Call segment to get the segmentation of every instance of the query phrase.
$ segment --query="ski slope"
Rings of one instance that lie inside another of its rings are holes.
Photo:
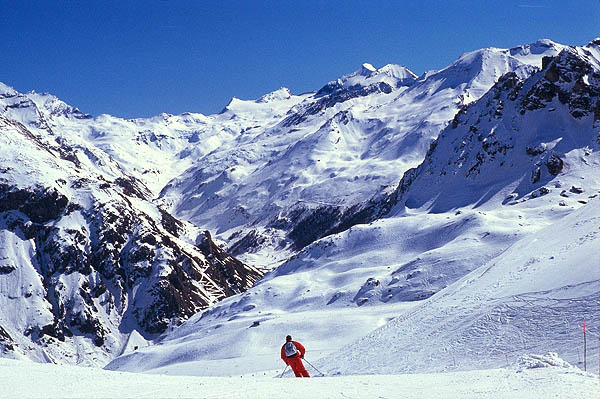
[[[518,241],[501,254],[400,317],[319,362],[329,372],[345,375],[351,372],[370,373],[375,368],[378,373],[415,372],[437,372],[455,369],[468,369],[498,367],[523,353],[557,352],[564,359],[583,368],[583,347],[582,322],[586,321],[588,328],[588,351],[594,356],[588,356],[587,369],[597,370],[600,350],[600,209],[600,200],[596,198],[588,204],[552,225]],[[349,368],[347,358],[353,359]]]
[[[585,398],[594,397],[600,387],[598,377],[563,364],[552,365],[545,363],[546,367],[532,368],[517,366],[511,368],[435,374],[387,375],[373,375],[315,378],[309,379],[275,378],[273,373],[260,377],[248,375],[241,378],[175,376],[136,374],[62,365],[39,364],[23,361],[0,359],[0,371],[4,382],[0,386],[0,398],[46,397],[51,398],[97,398],[116,397],[139,398],[187,398],[191,397],[214,398],[418,398],[513,398],[517,397],[542,398],[556,397],[565,398]]]

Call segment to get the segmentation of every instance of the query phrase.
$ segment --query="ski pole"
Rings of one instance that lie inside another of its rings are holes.
[[[290,366],[286,364],[286,366],[283,371],[279,377],[280,378],[282,378],[284,374],[287,369],[288,366]]]
[[[323,376],[325,376],[325,374],[318,369],[313,365],[306,359],[304,357],[303,361],[304,360],[313,368]]]

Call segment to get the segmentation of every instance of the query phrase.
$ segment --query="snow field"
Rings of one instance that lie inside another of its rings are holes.
[[[116,388],[91,383],[93,392],[123,396],[197,395],[196,384],[216,397],[281,396],[361,397],[411,395],[421,396],[513,397],[522,394],[563,397],[582,392],[570,387],[587,386],[587,377],[575,370],[544,370],[515,372],[510,370],[455,372],[511,365],[522,353],[556,352],[581,368],[580,322],[588,321],[588,369],[597,369],[600,297],[598,205],[598,153],[591,150],[589,138],[598,131],[587,127],[590,117],[575,121],[557,102],[501,125],[494,120],[477,122],[487,109],[478,105],[471,109],[473,122],[485,135],[539,145],[562,154],[566,166],[560,183],[543,170],[542,180],[551,192],[542,197],[532,197],[531,154],[522,151],[504,159],[499,155],[477,180],[456,173],[465,160],[450,163],[447,158],[466,135],[439,145],[430,178],[417,181],[408,197],[413,208],[397,209],[387,218],[311,244],[249,291],[226,300],[164,335],[153,347],[136,334],[121,346],[126,352],[107,368],[150,373],[231,377],[167,379],[163,376],[105,374]],[[407,87],[341,102],[288,127],[283,118],[317,102],[314,92],[296,97],[283,88],[256,101],[232,100],[221,114],[208,117],[199,114],[163,115],[148,119],[124,120],[106,115],[85,122],[52,114],[67,105],[52,97],[29,94],[57,131],[64,135],[86,170],[114,179],[124,171],[141,179],[166,207],[199,226],[209,228],[225,243],[254,229],[269,236],[263,247],[245,257],[266,268],[291,254],[282,231],[266,225],[276,218],[290,216],[298,202],[310,208],[329,203],[346,207],[392,188],[405,170],[419,163],[430,144],[459,108],[478,99],[507,71],[525,78],[545,55],[554,55],[563,47],[545,40],[516,50],[486,49],[468,53],[444,70],[427,74]],[[264,377],[282,369],[278,348],[288,333],[308,347],[307,359],[331,375],[384,374],[380,376],[341,377],[334,382],[290,380],[285,384]],[[70,180],[71,166],[39,169],[39,159],[28,154],[12,135],[0,136],[17,151],[7,151],[6,159],[22,167],[9,172],[19,182]],[[2,308],[20,310],[9,323],[20,331],[31,322],[19,314],[31,305],[23,301],[23,275],[14,275],[2,287]],[[416,78],[398,66],[375,69],[368,65],[338,81],[342,86]],[[0,253],[25,265],[32,264],[33,248],[13,249],[24,242],[11,232],[0,236],[12,245]],[[87,378],[76,379],[77,372],[59,367],[39,372],[41,381],[54,372],[54,384],[64,376],[76,393]],[[32,108],[14,117],[29,126],[39,121]],[[504,160],[516,163],[510,174],[498,181],[498,171]],[[586,194],[559,193],[581,183]],[[67,287],[76,287],[77,273],[61,279]],[[568,132],[557,138],[554,125],[566,126]],[[441,169],[456,178],[442,181],[439,165],[449,165]],[[37,375],[36,367],[23,366],[22,374]],[[84,345],[71,356],[94,353]],[[504,113],[517,115],[516,103],[503,109]],[[474,157],[478,146],[466,146],[465,154]],[[99,370],[79,369],[98,380]],[[449,135],[471,134],[462,127]],[[41,347],[38,359],[51,361]],[[23,385],[24,389],[40,389],[45,385]],[[503,199],[515,193],[516,197],[505,206]],[[121,380],[131,382],[131,387],[123,388]]]
[[[377,312],[368,309],[345,308],[290,312],[280,311],[265,312],[257,309],[253,312],[249,310],[241,314],[228,313],[228,308],[219,309],[218,315],[201,317],[196,315],[181,327],[175,330],[157,345],[128,352],[107,365],[106,369],[158,374],[238,377],[249,374],[261,375],[272,370],[283,370],[285,365],[280,358],[280,349],[285,341],[285,336],[290,334],[297,340],[306,344],[307,348],[306,359],[313,363],[320,358],[337,350],[346,343],[354,341],[378,327],[383,325],[403,311],[412,308],[415,304],[399,304],[382,308]],[[251,327],[258,322],[257,326]]]
[[[0,398],[27,398],[31,397],[58,398],[104,398],[108,397],[133,398],[286,398],[294,399],[317,398],[512,398],[518,397],[537,398],[594,398],[600,388],[600,382],[597,376],[571,368],[559,367],[547,367],[535,369],[499,369],[435,374],[371,375],[301,379],[294,378],[252,377],[246,376],[238,378],[152,375],[107,371],[98,369],[62,365],[40,364],[24,361],[0,359],[0,371],[4,383],[0,385]]]

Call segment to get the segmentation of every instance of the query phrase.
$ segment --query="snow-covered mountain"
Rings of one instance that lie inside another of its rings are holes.
[[[502,366],[524,353],[557,351],[574,364],[582,365],[576,349],[583,319],[587,320],[590,332],[598,334],[598,297],[600,293],[600,267],[598,263],[598,227],[600,107],[600,40],[583,47],[562,47],[558,53],[540,58],[540,67],[505,70],[480,98],[463,106],[428,149],[420,166],[406,171],[399,184],[366,202],[356,203],[335,216],[335,223],[348,228],[307,245],[245,293],[225,300],[194,317],[161,341],[161,345],[124,355],[107,366],[111,369],[183,374],[231,373],[232,368],[242,373],[278,367],[277,350],[283,336],[290,333],[312,346],[311,359],[326,355],[317,365],[329,371],[342,373],[415,372]],[[543,41],[531,47],[502,51],[488,50],[467,54],[447,69],[427,76],[447,75],[436,81],[431,98],[456,70],[464,70],[464,59],[484,60],[489,53],[539,55],[549,42]],[[410,93],[421,85],[418,80],[402,92]],[[231,342],[253,342],[251,347],[231,346]],[[588,359],[588,367],[597,367],[597,360]],[[469,82],[483,82],[471,73]],[[321,230],[316,220],[308,226]],[[377,326],[383,327],[362,338]]]
[[[22,356],[37,360],[101,365],[120,353],[131,335],[152,338],[220,299],[247,289],[261,276],[261,272],[236,260],[214,244],[208,232],[171,216],[168,212],[152,203],[152,189],[139,179],[126,159],[119,157],[127,146],[113,139],[109,145],[101,138],[94,141],[94,127],[105,123],[106,116],[93,120],[52,96],[32,93],[24,95],[2,85],[0,127],[0,348],[4,356],[18,357]]]
[[[289,332],[310,343],[313,354],[329,355],[332,363],[321,363],[332,371],[337,350],[402,314],[420,309],[450,291],[466,297],[473,294],[461,278],[501,259],[515,247],[542,251],[527,240],[549,224],[578,236],[566,216],[581,207],[581,216],[600,191],[598,168],[599,71],[598,40],[584,47],[569,47],[545,40],[512,49],[489,48],[467,53],[446,68],[417,76],[403,66],[389,65],[377,69],[368,63],[312,92],[294,95],[285,87],[252,101],[233,98],[219,115],[186,114],[127,120],[106,115],[93,118],[47,94],[21,93],[0,85],[0,230],[2,246],[0,253],[0,340],[5,356],[100,365],[122,354],[107,367],[113,369],[191,374],[250,372],[278,367],[279,361],[272,351]],[[599,285],[582,272],[574,278],[594,292]],[[596,247],[585,246],[567,254],[577,259]],[[443,316],[431,314],[431,321],[443,326]],[[369,338],[380,351],[383,342]],[[416,362],[411,371],[427,368]],[[255,285],[265,269],[273,269]]]
[[[366,63],[357,71],[330,82],[316,92],[297,96],[279,96],[283,101],[270,103],[233,100],[218,117],[228,130],[240,133],[229,143],[202,157],[202,161],[168,184],[160,196],[175,215],[215,231],[217,236],[230,244],[231,251],[254,264],[272,265],[321,237],[347,228],[358,221],[341,219],[342,214],[372,198],[376,198],[393,189],[405,171],[421,162],[431,143],[462,107],[483,95],[504,74],[511,72],[524,79],[542,66],[542,57],[557,55],[565,47],[545,40],[508,50],[491,48],[465,54],[450,66],[440,71],[427,73],[418,78],[405,67],[390,65],[377,69]],[[260,123],[255,119],[268,107],[280,107],[270,120]]]

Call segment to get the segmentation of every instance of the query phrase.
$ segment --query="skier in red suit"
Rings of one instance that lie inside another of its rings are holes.
[[[305,368],[301,359],[303,359],[306,351],[305,347],[301,343],[292,340],[292,338],[289,334],[286,338],[286,343],[282,346],[281,351],[281,358],[285,363],[291,367],[296,377],[310,377],[309,373]]]

